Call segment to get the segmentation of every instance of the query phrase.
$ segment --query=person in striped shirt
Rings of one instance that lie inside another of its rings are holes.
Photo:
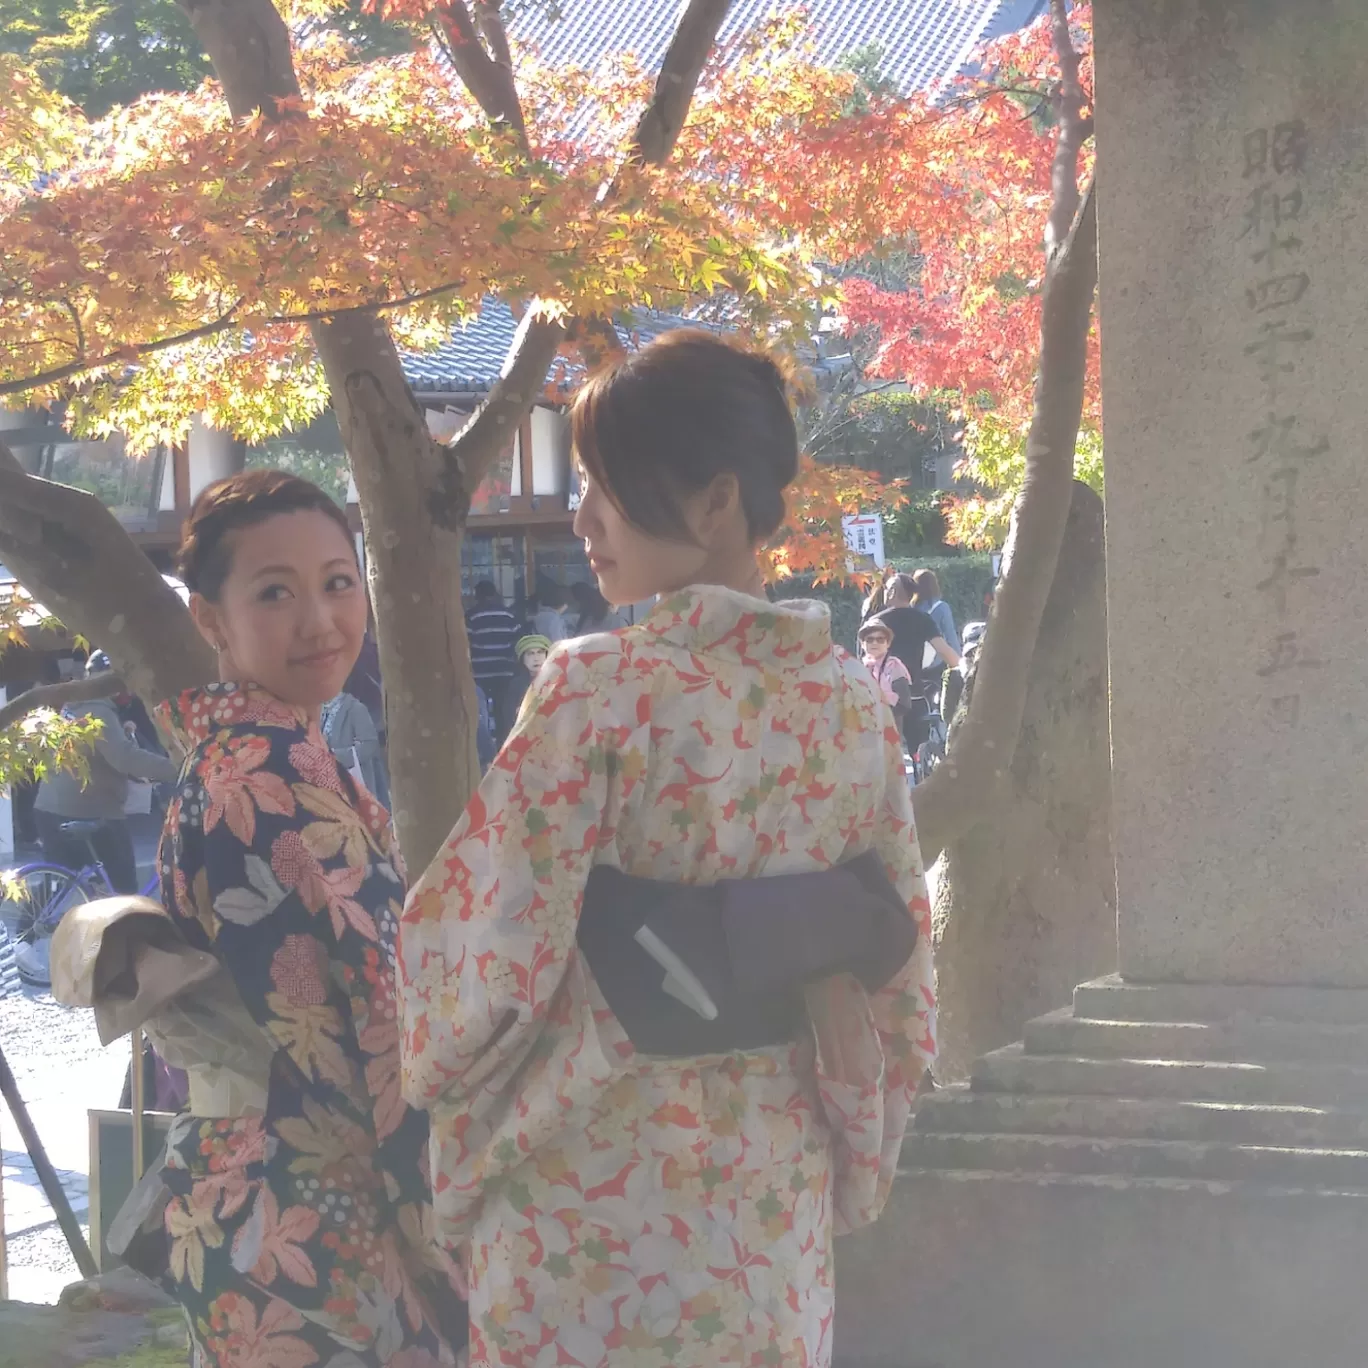
[[[522,627],[518,619],[505,605],[494,584],[488,580],[481,580],[475,587],[473,604],[466,616],[473,674],[476,684],[490,700],[496,721],[497,741],[500,745],[512,721],[506,717],[505,695],[518,666],[514,649],[515,643],[522,634]]]

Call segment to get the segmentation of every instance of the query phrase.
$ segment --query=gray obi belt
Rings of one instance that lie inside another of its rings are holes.
[[[682,1057],[760,1049],[796,1041],[805,1027],[804,986],[839,973],[853,973],[870,993],[887,984],[909,960],[917,943],[917,925],[874,852],[824,871],[735,879],[711,885],[682,885],[633,876],[605,866],[594,867],[588,880],[577,935],[578,945],[604,996],[638,1053]]]

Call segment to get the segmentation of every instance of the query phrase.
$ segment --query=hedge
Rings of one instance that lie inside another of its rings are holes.
[[[982,620],[984,616],[983,596],[992,584],[991,558],[987,553],[913,560],[893,559],[889,563],[892,568],[909,571],[927,567],[936,573],[945,599],[951,607],[957,628],[961,630],[967,622]],[[775,599],[812,598],[827,603],[831,610],[834,641],[854,650],[864,595],[855,586],[832,583],[814,585],[810,576],[795,576],[775,583],[773,590]]]

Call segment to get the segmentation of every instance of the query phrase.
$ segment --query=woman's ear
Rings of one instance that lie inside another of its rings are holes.
[[[192,593],[189,602],[189,611],[201,635],[214,650],[221,652],[226,648],[226,642],[222,634],[221,615],[219,608],[199,593]]]
[[[739,483],[735,473],[724,472],[715,476],[703,493],[701,502],[702,524],[699,529],[705,539],[719,529],[727,526],[734,518],[742,513]]]

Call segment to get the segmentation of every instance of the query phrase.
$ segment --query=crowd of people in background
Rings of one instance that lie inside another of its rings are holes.
[[[72,715],[98,715],[107,723],[102,740],[92,756],[90,782],[59,772],[19,796],[18,820],[49,859],[77,868],[87,862],[87,851],[60,829],[64,821],[92,816],[107,822],[96,846],[117,892],[135,892],[133,845],[124,820],[130,781],[168,785],[177,777],[145,710],[134,696],[122,695],[81,705]],[[578,582],[566,587],[544,577],[519,611],[507,604],[490,579],[475,584],[466,617],[473,673],[478,695],[477,748],[482,769],[487,768],[514,725],[527,690],[553,646],[566,639],[619,629],[628,624],[592,583]],[[859,652],[896,716],[911,751],[925,739],[925,711],[916,700],[935,702],[947,669],[959,666],[962,647],[952,611],[932,570],[891,573],[865,601],[858,640]],[[389,805],[384,698],[378,651],[373,633],[367,631],[358,660],[342,691],[324,707],[320,724],[337,761],[382,802]],[[111,668],[106,654],[93,652],[86,668],[92,673]],[[159,789],[157,807],[165,807],[165,790]]]
[[[960,666],[962,647],[950,605],[943,599],[938,578],[929,568],[910,573],[895,572],[879,585],[865,602],[859,636],[863,657],[899,721],[909,753],[915,753],[928,737],[931,718],[939,709],[946,672]],[[898,688],[906,675],[905,698]]]
[[[525,693],[554,645],[569,638],[626,627],[626,619],[607,602],[594,584],[574,583],[568,589],[545,577],[518,611],[506,603],[491,579],[476,582],[466,614],[467,632],[478,703],[476,744],[482,770],[487,767],[514,726]],[[384,704],[378,654],[373,636],[367,632],[361,655],[342,693],[324,707],[321,722],[325,738],[338,761],[385,804],[390,803],[385,747]]]
[[[477,747],[482,768],[486,768],[514,726],[524,695],[553,646],[563,640],[626,627],[626,619],[606,601],[595,585],[575,582],[568,591],[547,578],[527,600],[521,614],[510,609],[491,580],[477,582],[466,618],[473,673],[479,696],[480,709],[477,730]]]
[[[90,700],[68,708],[68,716],[101,723],[101,729],[87,755],[85,772],[61,768],[44,775],[36,790],[32,817],[37,836],[47,860],[78,870],[91,863],[92,855],[103,864],[113,892],[129,894],[139,891],[134,842],[127,823],[130,781],[173,784],[179,769],[159,744],[142,704],[125,690],[108,698]],[[113,670],[107,653],[95,649],[86,661],[86,675],[95,676]],[[72,823],[99,823],[87,836],[77,835],[67,828]],[[147,725],[145,739],[138,715]]]

